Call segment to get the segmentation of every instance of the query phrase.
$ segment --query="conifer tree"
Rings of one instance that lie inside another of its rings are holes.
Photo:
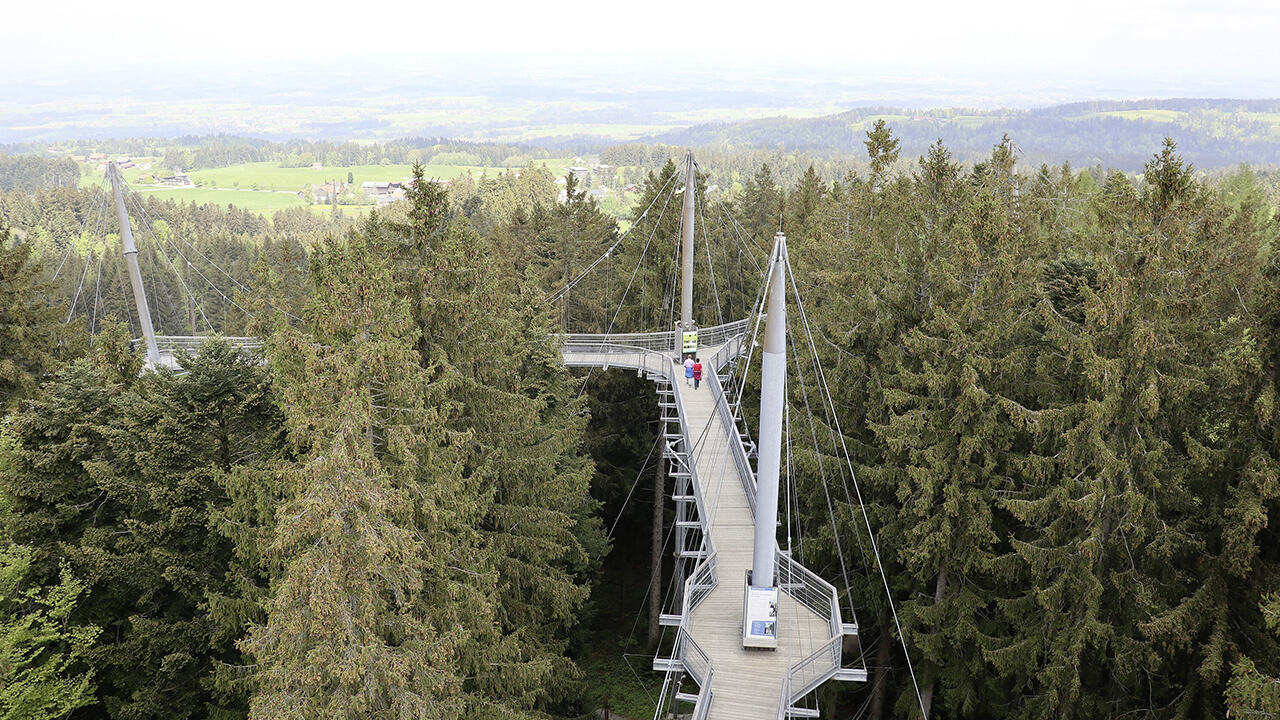
[[[88,591],[70,615],[74,622],[101,627],[104,633],[83,658],[98,680],[97,697],[102,713],[117,718],[183,718],[236,709],[238,698],[214,696],[209,686],[215,663],[240,661],[231,639],[217,634],[205,605],[210,595],[223,591],[228,545],[211,530],[208,509],[223,502],[215,476],[229,467],[272,454],[274,414],[256,402],[261,370],[256,362],[216,343],[198,358],[184,358],[188,373],[152,372],[139,377],[140,361],[129,352],[126,328],[109,324],[88,356],[61,369],[39,400],[14,417],[12,462],[0,478],[11,509],[4,517],[6,531],[14,541],[32,548],[31,582],[53,586],[64,561]]]
[[[447,662],[459,632],[448,625],[445,608],[424,612],[443,589],[431,585],[451,553],[450,532],[457,484],[451,481],[450,439],[441,431],[438,411],[426,404],[441,395],[447,379],[432,385],[416,362],[417,331],[406,300],[386,291],[392,277],[383,248],[372,248],[357,236],[348,241],[332,241],[313,258],[312,279],[316,291],[307,307],[307,329],[282,331],[271,339],[270,359],[284,403],[290,440],[301,453],[299,462],[282,464],[271,474],[284,497],[260,555],[274,570],[265,623],[253,627],[241,646],[258,662],[250,717],[452,717],[458,712],[457,678]],[[417,482],[420,472],[433,479],[429,486]]]
[[[0,548],[0,718],[7,720],[56,720],[95,702],[93,672],[85,667],[84,660],[100,631],[98,627],[71,624],[69,619],[84,594],[84,584],[76,580],[65,566],[61,570],[57,585],[31,587],[28,580],[32,551],[25,546],[9,544]]]
[[[18,401],[31,395],[56,365],[63,341],[60,335],[62,318],[49,302],[52,287],[42,279],[43,270],[32,256],[30,244],[12,242],[8,230],[0,225],[0,412],[14,408]]]
[[[542,294],[506,273],[491,246],[460,218],[448,219],[428,205],[432,196],[411,199],[409,233],[415,242],[396,258],[404,294],[422,299],[417,308],[418,325],[430,339],[419,347],[419,363],[425,370],[456,372],[459,383],[449,397],[456,404],[445,416],[450,430],[469,439],[460,460],[465,484],[476,492],[477,564],[498,581],[490,601],[493,615],[475,614],[472,640],[462,648],[471,711],[499,716],[525,712],[563,698],[577,672],[564,656],[565,640],[587,595],[586,578],[605,545],[589,492],[592,470],[581,450],[585,406],[566,371],[543,318]],[[589,206],[574,211],[592,213]]]

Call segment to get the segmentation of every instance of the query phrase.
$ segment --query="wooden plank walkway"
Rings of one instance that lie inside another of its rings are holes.
[[[694,463],[703,498],[708,507],[709,527],[718,559],[716,589],[693,611],[688,632],[710,658],[715,673],[713,684],[714,699],[708,716],[712,720],[775,720],[783,683],[789,668],[831,639],[829,619],[818,615],[793,600],[787,593],[780,593],[778,648],[772,650],[743,648],[741,631],[745,577],[752,560],[754,520],[728,444],[735,441],[716,410],[717,399],[707,384],[696,390],[679,382],[674,385],[682,399],[694,447]]]

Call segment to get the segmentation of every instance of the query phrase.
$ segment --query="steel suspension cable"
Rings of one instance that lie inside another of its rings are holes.
[[[671,183],[676,179],[674,174],[655,194],[649,205],[636,220],[605,252],[562,288],[544,298],[544,302],[553,302],[576,285],[598,266],[610,258],[612,254],[622,243],[630,233],[648,214],[657,200]]]
[[[94,289],[95,287],[95,294],[89,330],[91,341],[96,331],[96,324],[100,299],[101,295],[100,291],[101,287],[101,270],[103,258],[100,254],[98,261]]]
[[[168,263],[180,285],[201,315],[211,333],[216,331],[209,320],[202,306],[191,287],[186,282],[182,275],[178,270],[175,263],[164,251],[163,243],[152,227],[152,223],[148,223],[143,230],[149,233],[159,255]],[[141,208],[141,202],[135,196],[135,205],[145,212],[145,208]],[[177,247],[170,243],[174,253],[178,254]],[[188,260],[187,266],[199,272]],[[196,328],[192,326],[192,332],[196,332]]]
[[[250,318],[255,318],[254,314],[246,309],[225,293],[214,283],[194,264],[190,260],[173,241],[169,240],[170,248],[193,270],[220,296],[227,302],[238,309]],[[131,193],[126,197],[133,197],[135,204],[146,217],[150,217],[141,206],[141,202],[135,193]],[[148,225],[147,231],[151,233],[152,238],[159,249],[160,241]],[[216,264],[209,261],[216,268]],[[247,291],[249,289],[241,285]],[[239,283],[232,278],[233,282]]]
[[[81,279],[80,280],[66,319],[63,324],[69,323],[72,317],[78,303],[78,299],[83,288],[86,277],[95,252],[91,249],[89,254],[85,261]]]
[[[703,244],[706,251],[708,263],[708,274],[712,289],[714,305],[716,309],[718,324],[724,325],[724,317],[717,285],[715,277],[715,271],[710,248],[710,244],[707,236],[705,216],[703,210],[703,205],[696,205],[697,209],[697,216],[702,218],[702,224]]]
[[[610,334],[621,312],[628,294],[641,267],[650,246],[671,199],[675,193],[671,193],[664,204],[638,259],[627,285],[620,299],[616,310],[606,329],[605,335]],[[584,393],[595,368],[591,366],[584,377],[583,382],[578,394],[580,396]]]
[[[809,400],[808,385],[800,364],[794,336],[788,323],[786,329],[788,337],[788,345],[792,353],[792,361],[801,385],[801,396],[804,402],[807,416],[811,441],[813,444],[829,516],[838,559],[847,598],[856,623],[856,610],[853,606],[853,599],[847,566],[840,539],[834,505],[831,499],[823,456],[814,425],[814,416]]]
[[[923,699],[897,611],[887,577],[870,522],[863,497],[852,466],[851,458],[822,366],[817,360],[817,350],[805,308],[794,279],[788,258],[784,254],[784,259],[803,325],[807,337],[810,350],[815,360],[820,389],[830,411],[836,434],[839,439],[867,532],[869,540],[886,594],[886,598],[896,628],[898,632],[915,694],[923,717],[927,719],[928,715]],[[852,504],[851,497],[848,502]]]

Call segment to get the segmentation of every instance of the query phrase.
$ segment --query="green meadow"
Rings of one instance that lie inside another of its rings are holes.
[[[1182,111],[1162,109],[1138,109],[1134,110],[1122,110],[1097,113],[1094,116],[1102,116],[1117,117],[1129,120],[1145,120],[1155,122],[1173,123],[1183,121],[1188,113]]]
[[[281,167],[275,161],[253,163],[246,163],[219,168],[202,169],[188,173],[192,181],[207,186],[222,188],[259,188],[265,190],[280,190],[297,191],[306,186],[337,180],[346,183],[349,173],[355,183],[405,180],[411,176],[412,165],[375,165],[290,168]],[[503,168],[485,168],[454,165],[424,165],[425,177],[446,180],[450,180],[469,173],[479,176],[483,171],[493,175],[502,172]]]
[[[151,169],[135,167],[123,170],[124,177],[136,190],[157,198],[202,204],[233,205],[238,208],[267,213],[282,209],[309,205],[307,196],[297,197],[299,191],[334,180],[346,182],[349,174],[355,183],[406,180],[412,175],[412,165],[404,164],[284,168],[274,161],[244,163],[225,167],[194,170],[188,176],[198,187],[159,187],[151,184],[153,177],[167,175],[169,171],[162,169],[160,158],[137,158],[139,162],[150,163]],[[438,164],[424,164],[425,176],[432,179],[451,180],[470,174],[478,179],[483,173],[491,176],[506,172],[507,168]],[[545,165],[553,175],[560,176],[575,162],[571,157],[534,161],[538,165]],[[95,167],[87,166],[82,170],[82,187],[94,187],[104,184],[103,173]],[[369,210],[373,206],[344,206],[342,212],[352,214]],[[318,211],[330,212],[330,205],[315,206]],[[139,182],[145,176],[147,183]]]
[[[150,197],[175,201],[181,203],[211,204],[236,207],[242,209],[265,213],[288,208],[308,206],[305,200],[297,197],[296,193],[245,190],[201,188],[154,188],[141,186],[134,189]]]

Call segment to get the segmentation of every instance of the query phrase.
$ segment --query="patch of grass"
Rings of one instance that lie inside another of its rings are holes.
[[[296,191],[305,186],[324,183],[335,179],[345,183],[350,172],[355,183],[404,180],[411,176],[412,165],[325,166],[319,169],[306,168],[283,168],[273,161],[233,165],[226,167],[197,170],[190,173],[191,179],[212,187],[249,189],[255,186],[265,190],[279,190]],[[425,177],[448,180],[470,173],[478,175],[482,172],[493,174],[501,172],[501,168],[485,168],[454,165],[424,165]]]
[[[170,171],[162,167],[162,160],[158,158],[133,158],[134,162],[151,165],[148,169],[137,167],[123,169],[122,174],[127,183],[137,184],[139,177],[144,175],[151,176],[169,176]],[[86,188],[103,186],[105,182],[105,172],[99,169],[96,164],[80,164],[81,172],[80,186]]]
[[[1138,110],[1107,111],[1085,117],[1117,117],[1130,120],[1145,120],[1154,122],[1173,123],[1182,121],[1186,116],[1187,112],[1162,109],[1142,109]]]
[[[849,108],[840,105],[828,104],[814,107],[773,107],[711,108],[688,110],[654,112],[655,117],[677,124],[693,124],[713,122],[730,122],[763,118],[783,117],[796,118],[814,118],[843,112]]]
[[[556,124],[532,125],[525,127],[503,127],[492,130],[485,135],[495,140],[508,142],[551,137],[594,136],[612,140],[627,141],[676,129],[678,125],[630,124],[606,124],[576,123],[574,124]]]
[[[279,192],[258,192],[250,190],[227,190],[196,188],[174,188],[154,189],[138,186],[137,191],[147,196],[173,200],[182,203],[210,204],[228,206],[232,205],[238,208],[259,212],[270,212],[283,209],[306,206],[308,202],[297,197],[295,193]]]
[[[363,206],[347,205],[339,205],[338,209],[345,217],[357,217],[370,214],[376,209],[376,206],[368,205]],[[318,214],[327,215],[332,212],[332,206],[327,204],[314,204],[309,206],[312,211]]]

